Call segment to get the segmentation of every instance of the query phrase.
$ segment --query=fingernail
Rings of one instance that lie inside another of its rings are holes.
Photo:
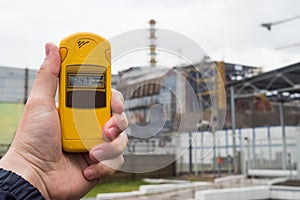
[[[93,152],[93,154],[96,160],[97,159],[98,161],[102,161],[103,159],[103,154],[104,156],[103,151],[104,150],[97,150]]]
[[[117,137],[118,133],[118,129],[116,127],[112,127],[108,129],[109,134],[109,138],[111,142],[113,140]]]
[[[50,53],[50,49],[49,44],[48,46],[46,43],[45,48],[46,58]]]
[[[86,169],[84,172],[85,177],[88,179],[93,179],[94,175],[94,173],[92,169]]]

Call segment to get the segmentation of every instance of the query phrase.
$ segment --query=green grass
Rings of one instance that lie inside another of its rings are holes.
[[[23,112],[24,106],[23,104],[11,103],[6,103],[0,102],[0,143],[3,144],[10,144],[13,138]]]
[[[92,197],[96,197],[97,194],[102,193],[106,193],[123,192],[128,192],[136,190],[139,190],[139,186],[142,185],[148,185],[152,183],[148,183],[141,180],[138,181],[122,182],[121,182],[101,183],[92,189],[85,197],[85,198]]]
[[[24,104],[12,103],[8,103],[0,102],[0,158],[6,152],[8,147],[13,139],[14,136],[20,120],[24,108]]]

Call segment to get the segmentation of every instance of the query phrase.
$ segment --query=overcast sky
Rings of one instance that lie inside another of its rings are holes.
[[[136,29],[147,28],[149,19],[156,19],[158,28],[172,30],[185,36],[202,47],[213,60],[222,60],[229,62],[262,67],[266,71],[300,61],[300,45],[279,50],[275,48],[283,46],[300,43],[300,19],[277,25],[270,31],[260,27],[260,23],[282,20],[300,15],[300,2],[296,0],[166,0],[87,0],[83,1],[75,0],[51,0],[46,1],[38,0],[0,0],[0,66],[6,66],[37,69],[44,58],[44,44],[49,41],[59,44],[60,40],[71,33],[85,31],[97,33],[108,39],[113,38],[122,33]],[[118,62],[115,72],[131,64]],[[163,54],[158,55],[159,60],[163,60]],[[147,57],[146,53],[135,55]],[[143,58],[144,62],[149,58]]]

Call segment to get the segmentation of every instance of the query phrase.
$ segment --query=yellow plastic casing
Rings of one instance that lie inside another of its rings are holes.
[[[62,138],[62,147],[65,152],[84,152],[88,151],[96,145],[103,142],[102,133],[102,128],[111,116],[111,51],[110,43],[102,37],[92,33],[81,32],[73,34],[63,39],[60,44],[61,64],[61,68],[59,82],[59,111],[61,124]]]

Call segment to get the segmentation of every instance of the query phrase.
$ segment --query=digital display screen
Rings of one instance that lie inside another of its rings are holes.
[[[104,88],[104,75],[69,75],[68,78],[68,87],[87,87],[100,88]]]

